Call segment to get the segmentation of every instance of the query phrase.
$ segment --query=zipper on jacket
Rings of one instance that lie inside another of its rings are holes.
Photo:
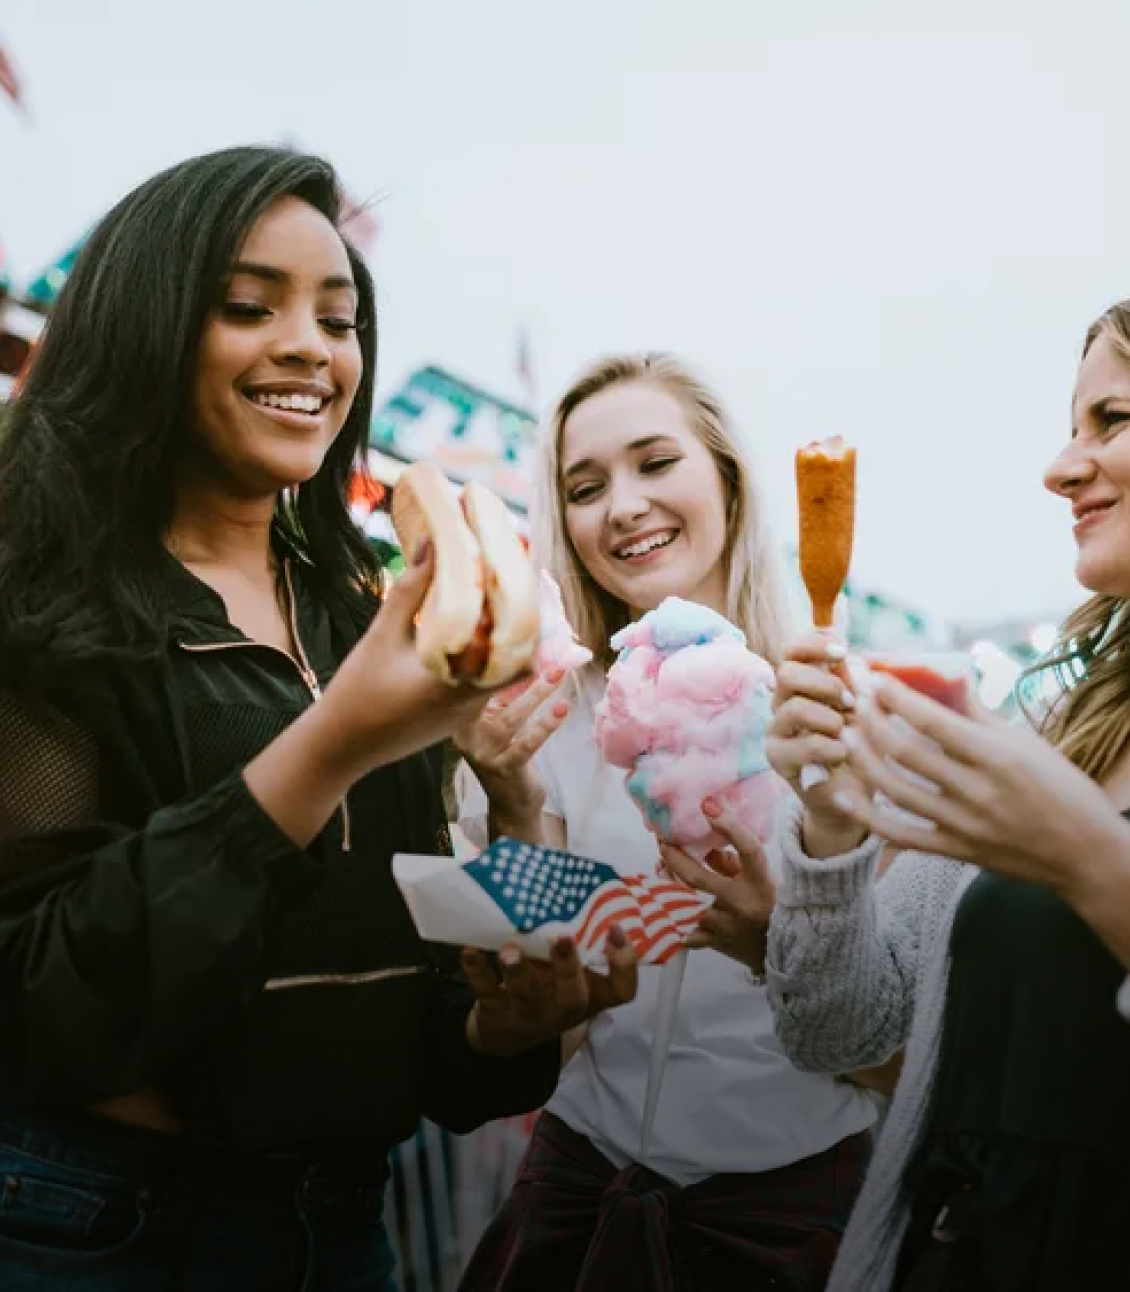
[[[290,561],[284,561],[283,569],[287,592],[287,610],[292,639],[298,652],[300,669],[315,701],[321,698],[322,692],[316,673],[311,665],[302,641],[297,620],[296,602],[291,577]],[[342,831],[341,850],[346,853],[351,852],[351,824],[347,792],[341,801]]]
[[[299,634],[288,562],[283,565],[288,597],[288,617],[291,634],[299,655],[297,659],[288,651],[273,645],[250,640],[233,642],[189,643],[178,640],[176,644],[183,650],[190,653],[210,653],[233,649],[254,649],[270,651],[285,658],[297,670],[314,703],[321,698],[322,692],[317,676],[310,664]],[[342,801],[339,809],[342,819],[342,833],[341,852],[351,852],[351,826],[347,795]]]

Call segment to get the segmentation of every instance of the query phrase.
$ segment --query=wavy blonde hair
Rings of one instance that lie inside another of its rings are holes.
[[[566,612],[580,639],[593,653],[595,663],[606,669],[615,659],[609,644],[611,636],[630,621],[628,607],[598,585],[579,558],[566,529],[561,447],[568,418],[582,403],[614,385],[636,382],[653,384],[672,394],[686,410],[690,426],[712,455],[722,481],[727,513],[725,560],[727,579],[726,616],[744,632],[751,648],[774,665],[780,662],[787,633],[786,605],[780,559],[768,531],[753,470],[719,397],[680,360],[663,352],[602,357],[583,370],[559,400],[540,443],[534,484],[533,547],[535,557],[554,577],[561,588]]]
[[[1018,692],[1025,713],[1041,733],[1083,771],[1099,782],[1110,772],[1130,738],[1130,601],[1116,597],[1095,594],[1065,621],[1049,654],[1023,672],[1021,682],[1050,676],[1055,686],[1054,698],[1041,718],[1034,716],[1032,704]],[[1130,300],[1113,305],[1087,331],[1082,358],[1102,335],[1130,366]]]

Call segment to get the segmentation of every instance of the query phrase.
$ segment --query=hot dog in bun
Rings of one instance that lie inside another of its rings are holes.
[[[403,550],[410,557],[426,539],[433,549],[433,578],[417,620],[416,645],[425,666],[450,685],[469,683],[486,689],[505,685],[533,667],[539,639],[539,597],[536,573],[522,546],[507,508],[493,492],[478,483],[467,483],[461,496],[442,473],[430,463],[420,462],[407,467],[398,480],[392,498],[391,517]]]

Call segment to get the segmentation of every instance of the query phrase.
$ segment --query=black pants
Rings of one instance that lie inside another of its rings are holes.
[[[960,1191],[940,1210],[929,1233],[915,1243],[913,1250],[903,1250],[896,1285],[897,1292],[991,1292],[981,1273],[980,1243],[976,1236],[970,1234],[965,1222],[972,1195]]]

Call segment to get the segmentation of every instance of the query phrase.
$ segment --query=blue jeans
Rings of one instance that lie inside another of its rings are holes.
[[[250,1157],[88,1118],[56,1122],[0,1111],[0,1288],[5,1292],[396,1292],[393,1256],[381,1218],[387,1164],[377,1152],[336,1159]]]

